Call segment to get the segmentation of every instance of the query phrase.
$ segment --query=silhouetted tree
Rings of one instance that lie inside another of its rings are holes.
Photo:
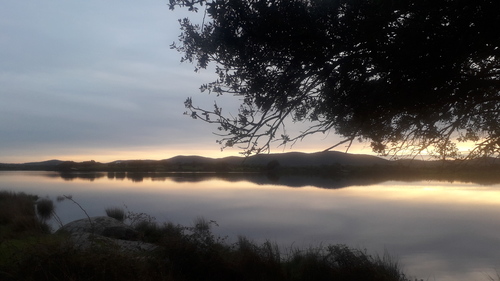
[[[188,98],[185,102],[187,113],[194,118],[217,124],[222,147],[241,146],[247,155],[269,150],[271,141],[279,140],[281,144],[289,144],[315,133],[334,132],[346,139],[326,149],[331,149],[343,143],[350,145],[356,140],[370,142],[373,150],[380,154],[417,154],[427,151],[442,157],[459,157],[456,145],[460,142],[474,142],[474,148],[468,156],[497,155],[500,151],[500,66],[499,62],[500,44],[500,1],[491,0],[250,0],[170,0],[170,8],[185,7],[203,13],[203,23],[194,25],[188,18],[180,19],[181,31],[178,42],[171,46],[183,54],[182,61],[196,62],[196,71],[214,62],[219,79],[200,87],[202,91],[240,96],[242,101],[238,114],[224,116],[221,109],[216,103],[213,109],[199,108]],[[295,135],[288,135],[284,129],[284,121],[290,119],[294,122],[308,122],[309,128]]]

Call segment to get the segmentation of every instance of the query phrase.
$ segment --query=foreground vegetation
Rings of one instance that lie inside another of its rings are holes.
[[[302,250],[298,249],[289,249],[285,255],[275,244],[268,242],[258,245],[241,236],[235,243],[228,243],[226,238],[214,235],[211,231],[212,223],[200,218],[196,220],[193,226],[187,227],[170,223],[158,224],[151,216],[144,214],[126,213],[115,208],[106,209],[108,215],[125,221],[141,233],[141,240],[159,246],[156,251],[145,253],[127,253],[115,248],[93,246],[86,250],[76,248],[65,234],[52,234],[46,221],[53,210],[47,200],[22,193],[14,193],[2,191],[0,195],[0,280],[316,280],[378,280],[382,281],[399,280],[409,280],[399,269],[397,263],[392,261],[387,257],[374,257],[361,250],[353,249],[343,245],[331,245]]]

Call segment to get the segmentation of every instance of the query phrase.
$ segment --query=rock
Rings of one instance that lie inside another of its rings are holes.
[[[151,251],[157,248],[156,245],[139,241],[139,232],[127,225],[113,218],[105,216],[100,216],[98,217],[93,217],[74,221],[67,224],[58,229],[56,233],[69,233],[73,244],[79,248],[85,249],[94,246],[105,247],[111,249],[117,248],[126,252]]]
[[[128,227],[116,226],[110,226],[112,227],[107,227],[102,231],[101,235],[107,237],[118,239],[127,240],[137,240],[139,236],[139,232],[133,229]]]
[[[90,233],[107,237],[126,240],[138,240],[139,233],[131,227],[113,218],[105,216],[101,216],[97,217],[94,217],[77,220],[64,225],[57,232],[69,232],[67,233],[83,232]]]
[[[70,234],[72,245],[79,249],[83,249],[96,248],[111,250],[119,250],[123,252],[130,253],[145,253],[153,251],[159,248],[156,245],[139,241],[131,241],[116,239],[94,234],[82,232],[83,233],[76,233],[78,232]]]

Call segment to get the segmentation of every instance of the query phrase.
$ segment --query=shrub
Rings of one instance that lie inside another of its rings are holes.
[[[392,262],[387,256],[383,258],[371,256],[364,251],[350,248],[344,245],[328,245],[330,246],[316,248],[305,251],[295,251],[287,263],[285,264],[287,273],[290,280],[331,280],[346,281],[355,280],[378,281],[409,281],[399,269],[397,263]]]
[[[144,222],[152,223],[156,223],[156,218],[148,214],[141,212],[142,213],[137,213],[129,210],[127,206],[125,204],[125,208],[127,211],[125,217],[125,218],[128,222],[129,225],[133,227]]]
[[[113,218],[122,222],[125,220],[125,212],[123,208],[117,207],[110,207],[105,209],[107,216]]]
[[[53,214],[55,209],[53,201],[47,198],[39,199],[36,203],[36,209],[39,216],[42,220],[42,221],[46,221],[50,219],[51,218]]]
[[[21,234],[37,233],[50,231],[50,227],[46,223],[39,220],[35,212],[35,203],[38,198],[37,196],[30,195],[20,192],[21,193],[16,193],[5,191],[0,191],[0,240],[18,236]]]

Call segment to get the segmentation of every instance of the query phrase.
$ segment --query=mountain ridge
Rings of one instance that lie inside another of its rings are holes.
[[[421,160],[411,159],[389,160],[378,156],[363,154],[356,154],[334,151],[308,153],[302,152],[294,152],[267,154],[260,154],[247,157],[241,156],[230,156],[219,158],[214,158],[196,155],[178,155],[170,158],[159,160],[140,159],[126,160],[117,160],[105,163],[96,162],[92,160],[80,162],[66,161],[55,159],[37,162],[29,162],[17,164],[11,163],[0,163],[0,170],[54,170],[58,167],[75,165],[84,166],[100,165],[113,166],[153,165],[157,164],[166,165],[195,165],[236,166],[240,165],[251,166],[266,166],[272,162],[276,165],[283,167],[309,167],[339,165],[342,166],[371,166],[400,165],[417,167],[442,165],[457,162],[452,160],[447,161],[433,160]],[[493,164],[500,164],[500,159],[490,158],[468,160],[464,162],[476,165]]]
[[[219,158],[214,158],[196,155],[178,155],[170,158],[159,160],[140,159],[124,160],[116,160],[111,162],[103,163],[96,162],[92,160],[80,162],[70,161],[66,161],[55,159],[37,162],[15,163],[0,163],[0,169],[7,169],[11,170],[20,169],[29,169],[34,170],[39,169],[52,169],[56,167],[73,164],[86,165],[100,164],[104,165],[149,164],[153,164],[158,163],[176,165],[190,164],[205,165],[236,165],[259,166],[264,166],[273,161],[277,162],[280,166],[287,167],[334,165],[352,165],[356,166],[377,165],[382,165],[390,163],[391,161],[376,156],[360,154],[354,154],[332,151],[326,152],[317,152],[313,153],[297,152],[293,152],[269,154],[260,154],[247,157],[241,156],[230,156]]]

